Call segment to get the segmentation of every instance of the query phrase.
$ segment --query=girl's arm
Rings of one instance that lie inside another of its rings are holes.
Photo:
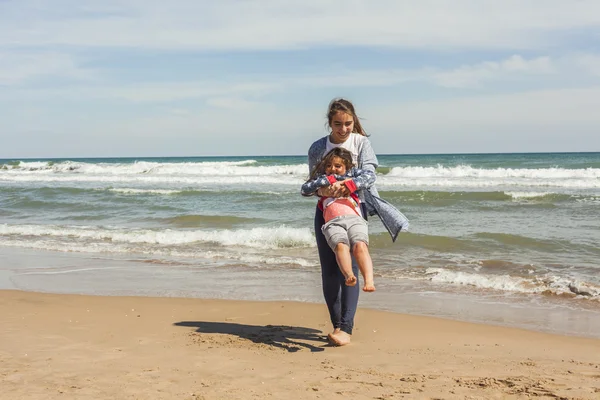
[[[320,187],[326,187],[332,185],[330,179],[336,179],[332,177],[330,178],[325,175],[321,175],[316,178],[308,181],[303,184],[301,188],[301,194],[304,196],[311,196],[315,194]]]
[[[364,172],[369,172],[373,174],[373,177],[366,180],[364,180],[360,183],[364,186],[359,187],[359,189],[367,189],[371,187],[375,182],[376,178],[375,171],[378,166],[378,161],[374,151],[369,140],[365,138],[360,149],[358,157],[358,169]]]
[[[361,189],[368,188],[376,181],[376,176],[374,172],[367,170],[352,168],[346,175],[337,177],[338,183],[344,185],[349,191],[349,193],[353,193]]]

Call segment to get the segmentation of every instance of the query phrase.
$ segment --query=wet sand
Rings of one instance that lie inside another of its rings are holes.
[[[344,347],[331,347],[324,338],[330,327],[325,305],[290,302],[262,302],[169,298],[92,296],[38,293],[4,290],[0,292],[0,376],[3,399],[267,399],[271,398],[436,399],[600,399],[600,339],[555,335],[518,329],[359,309],[352,343]]]
[[[247,301],[296,301],[323,304],[320,272],[319,268],[255,268],[244,265],[211,267],[199,261],[193,264],[163,264],[130,255],[95,256],[79,253],[46,252],[32,249],[3,248],[0,252],[0,290],[19,290],[31,292],[109,296],[131,296],[224,299]],[[588,337],[600,339],[600,302],[560,296],[512,294],[495,290],[475,291],[468,285],[437,285],[428,281],[400,280],[380,277],[376,271],[376,294],[360,294],[359,307],[413,315],[421,315],[484,324],[513,327],[558,334]]]

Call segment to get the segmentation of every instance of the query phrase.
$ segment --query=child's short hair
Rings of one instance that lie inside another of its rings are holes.
[[[340,158],[343,162],[347,170],[351,169],[354,165],[353,162],[352,153],[346,149],[340,147],[336,147],[326,154],[322,159],[315,167],[312,172],[309,179],[313,179],[320,175],[325,173],[325,169],[328,163],[332,161],[334,157]]]

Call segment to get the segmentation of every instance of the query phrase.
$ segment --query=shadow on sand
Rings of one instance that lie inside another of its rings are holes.
[[[234,335],[240,338],[249,340],[255,343],[264,344],[285,350],[289,352],[295,352],[305,348],[309,349],[312,352],[317,352],[324,351],[323,345],[327,345],[328,341],[321,331],[314,329],[301,327],[274,325],[258,326],[234,323],[220,322],[190,321],[182,321],[173,324],[177,326],[190,327],[197,328],[195,332],[209,334],[215,334]],[[315,342],[318,346],[304,342]]]

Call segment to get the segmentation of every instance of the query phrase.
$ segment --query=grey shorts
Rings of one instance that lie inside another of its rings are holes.
[[[343,215],[333,219],[324,224],[321,229],[329,246],[334,250],[337,244],[344,243],[352,249],[356,242],[363,242],[369,245],[368,228],[367,222],[363,218],[356,215]]]

